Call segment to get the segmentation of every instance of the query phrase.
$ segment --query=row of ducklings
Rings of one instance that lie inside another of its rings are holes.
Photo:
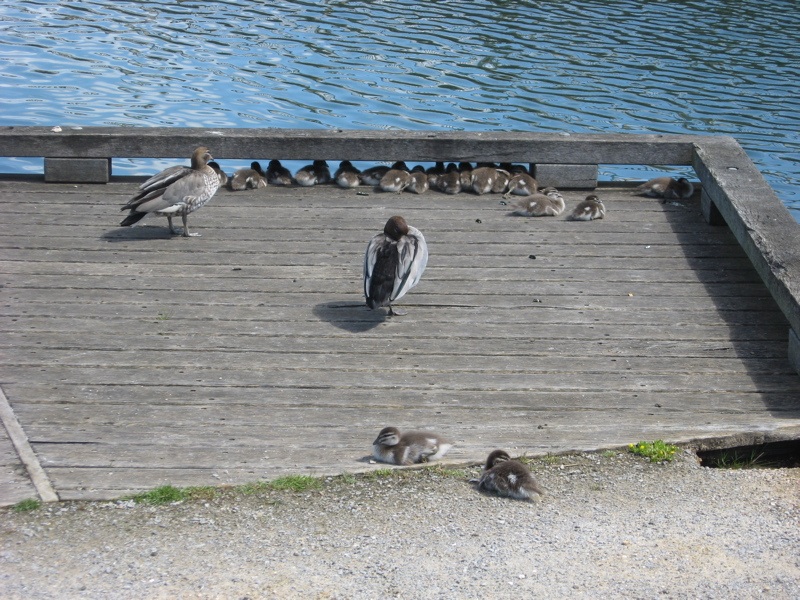
[[[379,434],[373,443],[373,457],[382,462],[399,465],[411,465],[441,458],[453,447],[453,442],[436,433],[425,431],[409,431],[402,434],[396,427],[385,427]],[[545,495],[543,491],[526,465],[517,460],[513,460],[506,451],[498,449],[490,452],[480,477],[470,481],[476,484],[478,489],[502,496],[523,499],[532,499],[534,494]]]

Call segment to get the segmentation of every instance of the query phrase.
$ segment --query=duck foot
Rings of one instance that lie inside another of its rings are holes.
[[[407,315],[407,311],[404,310],[396,309],[390,306],[389,309],[388,315],[391,316],[403,316]]]

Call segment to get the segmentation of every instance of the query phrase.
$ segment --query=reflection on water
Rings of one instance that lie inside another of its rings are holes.
[[[735,135],[800,221],[800,103],[797,55],[800,48],[800,21],[795,0],[743,3],[719,1],[478,1],[455,3],[419,3],[402,0],[245,3],[231,1],[127,2],[18,0],[0,5],[0,125],[55,125],[433,129],[610,132],[709,133]],[[4,161],[0,170],[41,168],[41,161]],[[120,163],[114,172],[142,170],[141,163]],[[647,175],[616,170],[617,177]]]

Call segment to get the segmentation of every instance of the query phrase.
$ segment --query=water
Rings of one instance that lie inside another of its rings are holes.
[[[0,4],[0,125],[239,127],[561,131],[576,132],[725,134],[736,137],[798,221],[800,217],[800,60],[800,14],[796,0],[758,2],[700,1],[482,1],[422,4],[403,0],[246,3],[227,1],[124,2],[19,0]],[[610,179],[648,178],[656,168],[603,166],[603,174]],[[0,158],[0,172],[42,171],[41,160]],[[149,174],[155,168],[151,161],[114,160],[115,174]],[[231,161],[224,165],[229,171],[244,163]]]

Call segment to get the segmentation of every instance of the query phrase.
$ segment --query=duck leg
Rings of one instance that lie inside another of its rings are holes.
[[[388,315],[391,316],[403,316],[407,315],[407,311],[393,308],[390,304]]]
[[[182,216],[183,226],[183,237],[198,237],[201,235],[198,233],[190,233],[188,227],[188,214],[184,213]]]
[[[176,230],[173,225],[172,217],[171,215],[167,215],[169,229],[171,234],[174,235],[178,235],[179,231]]]

